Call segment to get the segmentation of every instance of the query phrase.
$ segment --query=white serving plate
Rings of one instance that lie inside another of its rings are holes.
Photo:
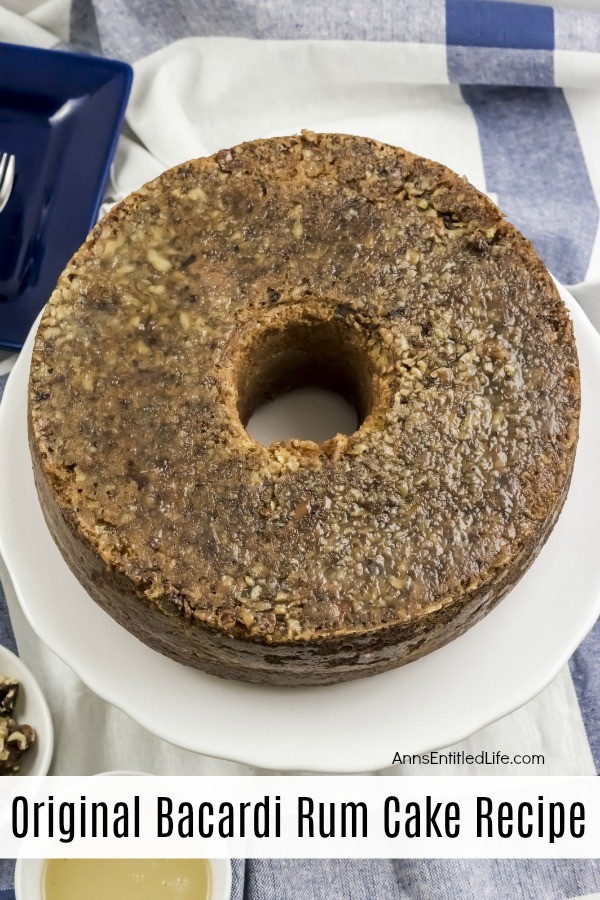
[[[600,337],[567,291],[559,288],[573,318],[580,358],[583,397],[579,446],[570,490],[561,518],[532,568],[494,611],[464,635],[426,657],[391,672],[345,684],[324,687],[281,688],[225,681],[179,664],[151,650],[118,625],[93,602],[66,566],[45,524],[35,490],[26,433],[26,389],[33,338],[31,334],[10,377],[0,411],[0,547],[25,614],[40,637],[98,695],[118,707],[159,737],[192,751],[269,769],[332,772],[372,771],[391,765],[395,752],[419,753],[453,744],[526,703],[554,678],[600,615],[600,562],[597,515],[600,504],[600,417],[596,412],[600,388]]]
[[[47,703],[40,687],[33,675],[21,659],[0,644],[0,675],[15,678],[21,683],[15,713],[17,724],[29,724],[36,732],[36,742],[24,755],[19,775],[42,776],[48,772],[51,763],[53,751],[53,726],[50,712]]]

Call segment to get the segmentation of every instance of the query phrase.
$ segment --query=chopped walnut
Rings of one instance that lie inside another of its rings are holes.
[[[0,677],[0,716],[5,717],[12,715],[17,701],[19,689],[19,682],[14,679],[4,677]]]
[[[0,677],[0,776],[17,774],[20,770],[22,757],[35,742],[36,734],[32,727],[28,725],[18,725],[13,716],[19,690],[19,682],[13,679]]]

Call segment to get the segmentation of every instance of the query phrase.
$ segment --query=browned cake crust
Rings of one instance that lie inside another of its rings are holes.
[[[382,672],[436,649],[473,625],[516,583],[541,548],[561,509],[574,462],[579,412],[579,375],[571,322],[550,277],[531,246],[487,198],[443,166],[363,137],[309,134],[254,142],[176,167],[125,200],[100,222],[64,272],[40,322],[32,360],[29,399],[30,442],[37,488],[48,525],[68,564],[93,598],[124,626],[159,652],[218,675],[274,684],[324,684]],[[316,382],[343,392],[355,403],[362,423],[356,432],[319,445],[299,440],[261,447],[243,426],[261,400],[284,388]]]

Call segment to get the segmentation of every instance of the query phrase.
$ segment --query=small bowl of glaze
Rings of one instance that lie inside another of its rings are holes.
[[[23,859],[17,861],[15,876],[15,890],[16,900],[52,900],[52,895],[46,891],[46,875],[49,865],[60,861],[34,860]],[[200,891],[197,900],[230,900],[232,883],[231,876],[231,864],[229,860],[213,859],[205,859],[208,886]],[[77,867],[77,873],[81,873],[82,896],[89,897],[89,883],[85,880],[91,872],[91,867],[113,863],[126,864],[130,861],[94,860],[74,860],[66,862]],[[173,877],[172,865],[178,861],[168,859],[169,873]],[[173,900],[183,895],[175,889],[172,893]],[[129,896],[125,885],[122,897]],[[86,866],[90,866],[90,872],[86,874]],[[149,893],[148,898],[155,897],[154,893]],[[167,900],[169,895],[160,893]],[[142,861],[142,863],[150,863],[153,861]],[[103,896],[113,896],[111,893]],[[116,869],[115,876],[119,877]]]

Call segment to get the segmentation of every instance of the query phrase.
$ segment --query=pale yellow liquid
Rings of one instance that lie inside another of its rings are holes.
[[[44,900],[208,900],[210,884],[209,868],[205,859],[174,860],[65,860],[57,859],[47,861],[44,874]]]

